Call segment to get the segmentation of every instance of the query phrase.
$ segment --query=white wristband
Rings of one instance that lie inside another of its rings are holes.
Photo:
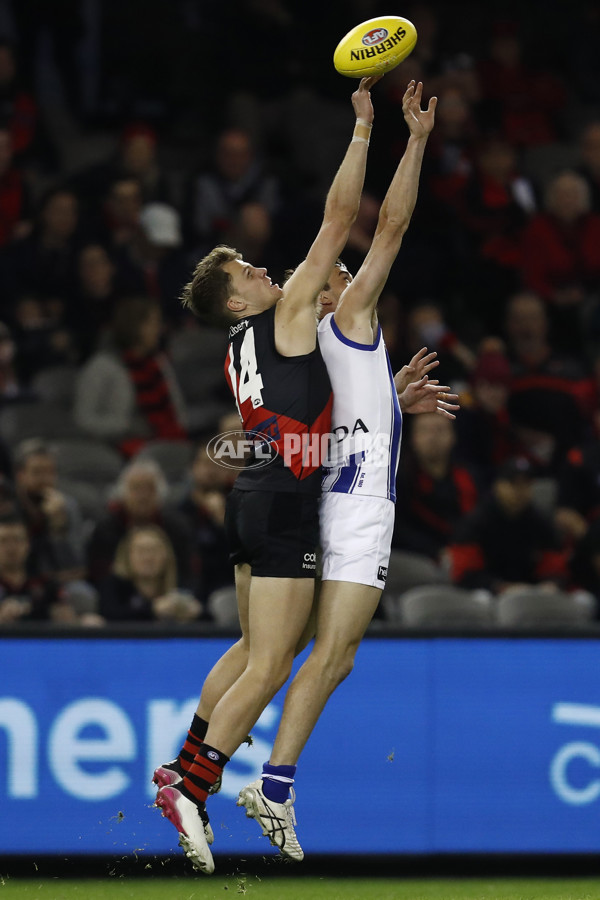
[[[354,136],[351,140],[351,143],[361,142],[367,144],[368,146],[369,142],[370,141],[366,138],[358,136]]]
[[[363,125],[368,126],[366,127],[372,128],[372,122],[368,122],[365,120],[359,117],[357,117],[356,122],[356,124]]]

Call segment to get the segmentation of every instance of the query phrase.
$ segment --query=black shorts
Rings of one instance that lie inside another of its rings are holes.
[[[225,527],[230,547],[230,561],[235,564],[248,563],[254,576],[264,577],[314,578],[316,570],[316,554],[319,541],[319,497],[308,494],[268,491],[247,491],[234,488],[228,496],[225,519]]]

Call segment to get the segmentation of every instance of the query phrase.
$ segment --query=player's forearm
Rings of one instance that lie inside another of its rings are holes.
[[[371,125],[366,124],[361,120],[357,120],[354,130],[353,137],[328,193],[325,207],[324,220],[335,221],[339,224],[345,222],[349,228],[355,220],[358,213],[365,175]]]
[[[421,137],[417,138],[411,135],[408,142],[406,150],[399,164],[380,210],[377,232],[385,228],[393,228],[404,233],[407,229],[416,204],[419,180],[427,137]]]

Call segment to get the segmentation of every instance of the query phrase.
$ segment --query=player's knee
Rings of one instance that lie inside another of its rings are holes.
[[[354,651],[348,653],[339,660],[336,671],[337,683],[339,684],[345,680],[351,673],[354,667]]]
[[[252,666],[253,678],[256,684],[265,694],[274,693],[280,689],[287,681],[291,673],[293,657],[288,658],[263,660],[260,664]]]
[[[332,690],[347,678],[353,670],[354,665],[355,647],[337,651],[332,651],[320,655],[317,662],[317,677],[328,684]]]

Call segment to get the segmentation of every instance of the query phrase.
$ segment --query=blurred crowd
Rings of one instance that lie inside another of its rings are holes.
[[[218,5],[187,0],[134,0],[120,5],[92,0],[5,0],[0,5],[0,625],[28,620],[97,626],[115,621],[234,623],[233,580],[223,528],[224,504],[233,474],[210,461],[206,443],[238,422],[222,373],[226,335],[202,325],[177,300],[197,260],[219,242],[237,247],[250,262],[267,266],[274,281],[304,256],[319,226],[326,191],[352,132],[351,83],[334,72],[331,59],[336,42],[357,22],[390,10],[375,0],[334,0],[321,10],[318,27],[301,0],[232,0],[225,16]],[[565,14],[562,4],[474,5],[408,2],[401,12],[417,25],[416,51],[374,89],[375,120],[364,197],[343,258],[354,272],[368,251],[385,191],[407,140],[400,101],[409,79],[423,80],[426,96],[439,96],[435,128],[427,148],[417,208],[380,304],[380,318],[395,372],[423,346],[438,352],[440,378],[460,393],[462,408],[455,423],[436,415],[406,417],[399,477],[394,552],[379,622],[394,621],[402,593],[421,585],[443,585],[496,600],[528,590],[528,596],[572,598],[596,618],[600,597],[600,9],[594,1],[569,4],[566,30],[551,29],[552,12]]]

